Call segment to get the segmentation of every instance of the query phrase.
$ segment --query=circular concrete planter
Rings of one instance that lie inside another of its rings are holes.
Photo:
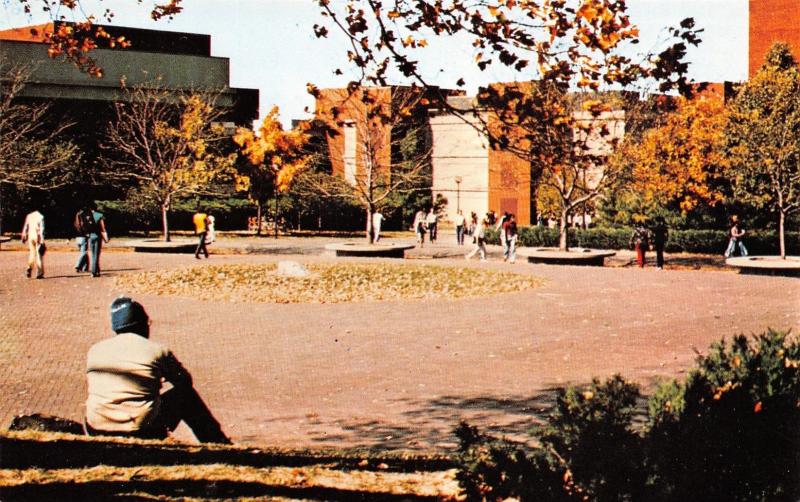
[[[338,257],[373,257],[396,258],[404,258],[406,250],[415,248],[415,244],[375,244],[371,245],[367,244],[350,242],[345,242],[341,243],[332,243],[325,246],[326,251],[331,254]]]
[[[151,253],[194,253],[198,242],[193,241],[185,241],[185,240],[165,242],[161,240],[143,240],[141,241],[131,241],[129,246],[133,247],[134,252]]]
[[[604,266],[605,257],[613,257],[616,253],[612,251],[581,248],[573,248],[568,251],[561,251],[556,248],[518,248],[517,255],[527,258],[529,263],[549,264],[556,265],[591,266]]]
[[[732,267],[738,268],[740,273],[750,274],[771,275],[800,276],[800,256],[787,256],[786,259],[781,259],[780,256],[767,256],[750,256],[730,258],[726,259],[726,265]]]

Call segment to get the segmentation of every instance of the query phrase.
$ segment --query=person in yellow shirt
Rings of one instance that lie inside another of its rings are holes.
[[[195,253],[195,258],[199,260],[201,251],[206,258],[210,257],[207,249],[206,240],[208,232],[208,214],[200,209],[193,217],[193,222],[195,226],[195,232],[199,237],[199,241]]]

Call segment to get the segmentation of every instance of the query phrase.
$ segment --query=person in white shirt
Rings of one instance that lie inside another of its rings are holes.
[[[35,210],[26,216],[21,235],[22,242],[28,244],[29,250],[28,262],[26,272],[26,277],[30,278],[34,267],[37,269],[36,279],[40,279],[44,278],[43,256],[46,248],[44,238],[44,229],[45,225],[44,221],[44,217],[39,211]]]
[[[485,229],[488,224],[488,220],[484,219],[478,222],[474,234],[475,248],[464,257],[468,260],[478,252],[480,252],[480,261],[486,261],[485,233]]]
[[[376,210],[376,212],[372,216],[373,238],[373,242],[376,243],[379,241],[381,228],[384,217],[380,211]]]
[[[456,226],[456,233],[457,241],[458,245],[463,245],[464,241],[464,235],[466,228],[466,220],[461,210],[458,210],[457,214],[454,219],[454,222]]]
[[[437,226],[438,218],[433,207],[432,206],[428,214],[427,213],[426,221],[429,234],[429,241],[432,243],[436,241],[437,235]]]

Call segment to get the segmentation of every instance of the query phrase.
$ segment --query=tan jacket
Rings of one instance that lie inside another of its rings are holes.
[[[95,430],[114,432],[130,432],[146,429],[152,424],[159,412],[162,378],[176,386],[191,385],[191,378],[169,349],[160,344],[133,333],[121,333],[93,345],[87,355],[87,368],[88,397],[86,403],[86,421]]]

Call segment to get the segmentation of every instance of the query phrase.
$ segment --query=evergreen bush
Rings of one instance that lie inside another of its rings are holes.
[[[638,405],[639,389],[616,375],[604,383],[594,380],[588,387],[560,390],[554,411],[545,424],[532,431],[540,446],[532,452],[514,443],[485,435],[463,423],[456,432],[460,440],[459,480],[469,500],[495,500],[513,497],[525,501],[636,501],[641,500],[671,502],[695,500],[756,501],[800,501],[800,343],[786,332],[770,330],[749,340],[742,335],[715,343],[707,356],[698,356],[696,367],[685,382],[669,381],[661,383],[648,401],[647,410]]]

